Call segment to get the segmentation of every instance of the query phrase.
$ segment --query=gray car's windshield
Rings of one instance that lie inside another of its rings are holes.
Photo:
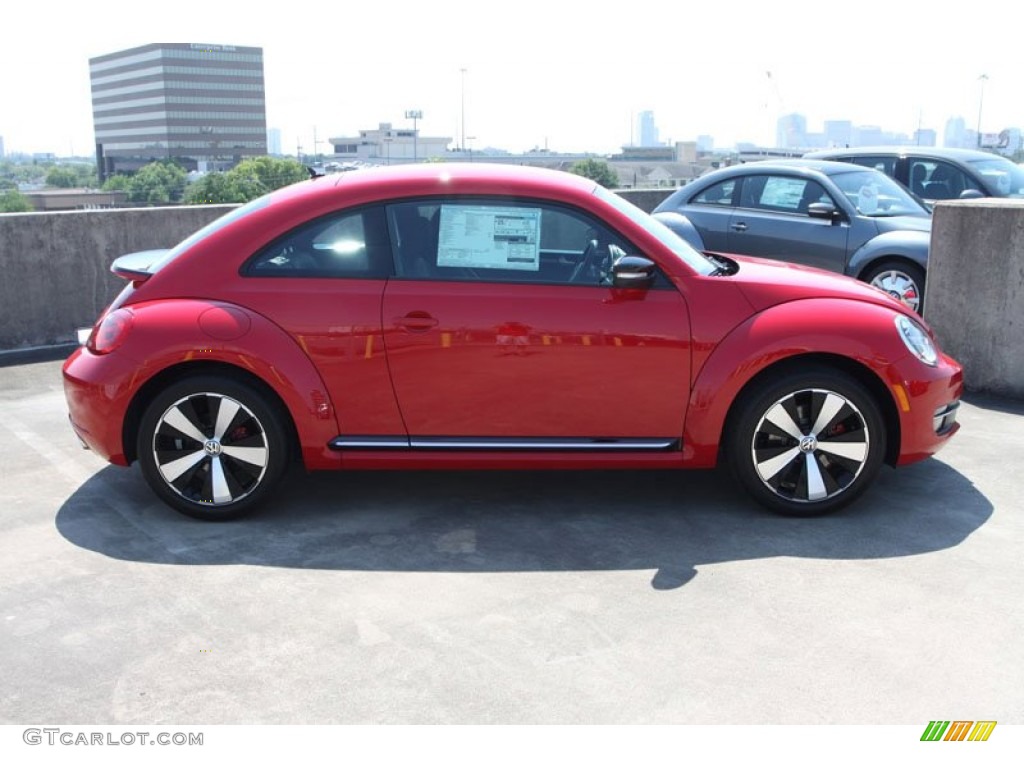
[[[991,194],[1002,197],[1024,197],[1024,169],[1004,158],[994,156],[990,159],[984,159],[970,161],[970,165],[981,177],[990,189],[986,190]]]
[[[614,207],[650,232],[694,270],[702,275],[709,275],[721,268],[693,248],[667,226],[620,196],[599,186],[594,192],[597,196]]]
[[[929,216],[928,211],[912,197],[901,185],[884,174],[873,170],[854,170],[831,175],[832,180],[861,215],[873,217],[914,216]]]

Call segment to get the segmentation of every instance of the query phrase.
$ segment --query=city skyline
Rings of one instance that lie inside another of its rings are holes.
[[[837,119],[911,135],[920,127],[934,130],[941,139],[947,119],[959,117],[973,129],[981,110],[982,132],[996,132],[1024,124],[1024,111],[1017,98],[1024,78],[1012,60],[1012,47],[963,30],[963,18],[936,12],[927,17],[871,0],[861,3],[843,29],[868,29],[868,21],[915,30],[913,39],[933,41],[930,49],[958,52],[923,67],[908,45],[885,47],[878,40],[899,40],[900,35],[873,36],[839,30],[829,20],[812,18],[793,2],[775,2],[769,15],[752,24],[762,4],[734,3],[727,12],[654,1],[642,15],[605,7],[579,11],[526,0],[511,11],[481,13],[479,5],[457,0],[430,5],[393,2],[395,23],[383,24],[378,9],[347,8],[344,21],[335,20],[335,6],[311,0],[312,17],[276,24],[257,14],[242,16],[216,4],[182,0],[157,31],[140,24],[133,5],[117,0],[101,0],[87,7],[58,1],[54,29],[38,27],[38,14],[20,6],[6,12],[12,39],[0,53],[0,130],[8,153],[94,154],[88,59],[152,42],[188,42],[261,47],[265,50],[267,125],[280,130],[283,153],[328,151],[327,138],[388,122],[405,129],[404,112],[422,110],[418,128],[426,135],[464,136],[470,148],[500,147],[516,153],[535,147],[610,154],[631,141],[640,111],[652,110],[662,142],[713,136],[716,148],[744,142],[773,146],[779,117],[796,111],[813,127]],[[666,24],[689,32],[661,40]]]

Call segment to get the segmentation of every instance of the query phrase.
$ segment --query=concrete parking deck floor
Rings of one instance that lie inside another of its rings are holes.
[[[395,473],[300,475],[260,515],[230,524],[205,524],[179,516],[154,500],[136,469],[113,468],[79,448],[67,425],[58,362],[0,368],[0,659],[0,719],[9,723],[783,723],[924,724],[938,717],[1024,722],[1024,603],[1019,592],[1024,581],[1024,404],[973,398],[961,410],[962,431],[937,458],[897,471],[884,469],[874,488],[855,506],[833,517],[796,521],[765,514],[715,472]]]

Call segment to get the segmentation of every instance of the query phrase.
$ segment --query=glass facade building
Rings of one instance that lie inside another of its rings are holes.
[[[97,165],[102,180],[119,171],[133,171],[154,160],[174,158],[188,170],[228,169],[246,157],[267,155],[267,140],[262,48],[201,44],[152,44],[89,59]]]

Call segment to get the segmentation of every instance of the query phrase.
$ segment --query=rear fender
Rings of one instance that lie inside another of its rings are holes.
[[[133,304],[128,307],[134,315],[133,329],[116,353],[133,359],[137,364],[136,385],[140,392],[146,392],[145,383],[171,371],[178,375],[213,364],[230,366],[257,378],[274,392],[287,409],[295,430],[307,469],[339,466],[338,454],[328,449],[328,442],[338,434],[336,414],[327,389],[314,365],[291,336],[262,315],[229,303],[191,299],[163,300]],[[133,402],[132,409],[145,405]]]
[[[854,276],[861,276],[874,264],[882,260],[905,259],[927,270],[927,263],[930,237],[929,233],[913,231],[894,231],[880,234],[864,244],[851,256],[847,266],[847,274]]]

